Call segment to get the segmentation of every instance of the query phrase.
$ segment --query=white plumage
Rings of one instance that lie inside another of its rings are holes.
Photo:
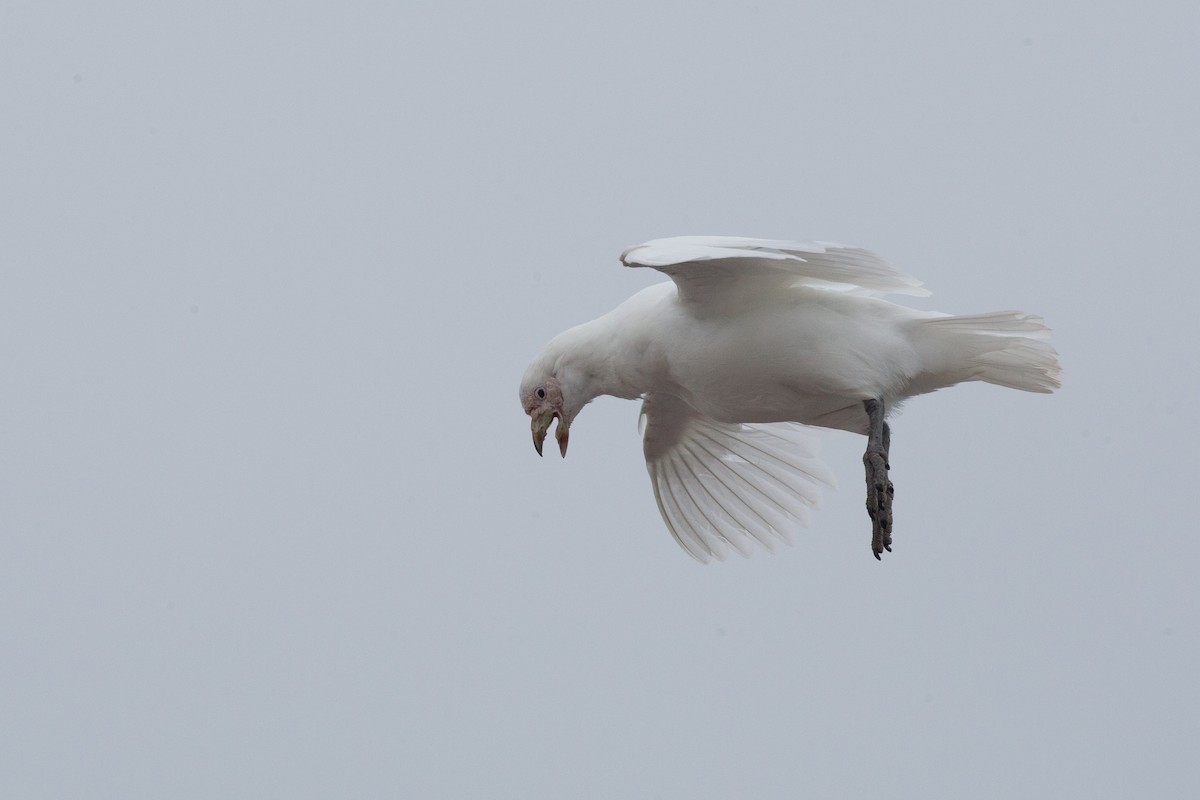
[[[1057,354],[1045,340],[1050,333],[1038,317],[1013,311],[957,317],[911,309],[880,299],[883,293],[927,295],[920,283],[867,250],[819,242],[796,242],[727,237],[679,237],[656,240],[626,250],[621,259],[626,266],[656,268],[673,280],[644,289],[606,315],[557,335],[527,369],[519,392],[539,451],[552,419],[559,418],[556,434],[564,456],[570,425],[583,406],[600,394],[642,399],[644,452],[657,503],[668,528],[687,553],[702,561],[791,541],[794,528],[804,523],[829,475],[816,460],[811,425],[868,434],[868,507],[875,524],[873,550],[891,549],[891,491],[885,467],[889,436],[883,416],[906,398],[973,379],[1027,391],[1048,392],[1060,386]]]

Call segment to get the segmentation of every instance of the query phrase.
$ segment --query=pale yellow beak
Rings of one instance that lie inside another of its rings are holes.
[[[549,426],[554,416],[552,412],[546,412],[539,415],[531,415],[531,426],[533,442],[536,451],[539,456],[543,456],[543,442],[546,437]]]
[[[534,447],[539,456],[543,456],[543,444],[552,421],[556,416],[555,412],[548,411],[541,414],[531,416],[531,428]],[[560,416],[555,435],[558,442],[561,456],[565,458],[569,436],[569,424]]]
[[[565,419],[560,417],[556,429],[555,435],[559,445],[560,454],[564,459],[567,451],[569,432],[569,424]]]

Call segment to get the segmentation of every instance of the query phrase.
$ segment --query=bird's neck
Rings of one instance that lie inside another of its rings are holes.
[[[652,389],[646,378],[650,343],[641,341],[606,316],[571,329],[560,335],[562,349],[558,364],[558,372],[573,389],[573,400],[580,408],[599,395],[610,395],[625,399],[635,399]]]

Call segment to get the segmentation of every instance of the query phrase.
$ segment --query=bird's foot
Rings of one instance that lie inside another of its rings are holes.
[[[888,474],[889,465],[886,451],[869,447],[863,458],[866,474],[867,494],[866,507],[872,522],[872,551],[876,558],[881,560],[882,551],[891,552],[893,519],[892,512],[892,504],[894,488]]]

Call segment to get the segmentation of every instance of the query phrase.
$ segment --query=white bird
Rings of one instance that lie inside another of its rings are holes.
[[[520,385],[520,400],[532,420],[533,443],[539,455],[551,421],[557,418],[556,439],[565,458],[570,426],[582,408],[599,395],[642,400],[643,450],[657,503],[668,530],[688,553],[703,563],[735,551],[749,556],[755,542],[772,552],[778,542],[791,542],[794,527],[804,524],[829,476],[814,456],[812,426],[846,430],[869,436],[864,460],[874,555],[891,550],[893,488],[888,475],[889,428],[885,417],[907,398],[974,379],[1030,392],[1049,393],[1060,386],[1060,366],[1041,318],[1013,310],[960,317],[915,310],[883,300],[881,294],[927,295],[921,284],[868,250],[829,243],[726,237],[677,237],[655,240],[627,249],[620,257],[625,266],[655,268],[673,279],[640,291],[606,315],[558,334],[530,364]]]

